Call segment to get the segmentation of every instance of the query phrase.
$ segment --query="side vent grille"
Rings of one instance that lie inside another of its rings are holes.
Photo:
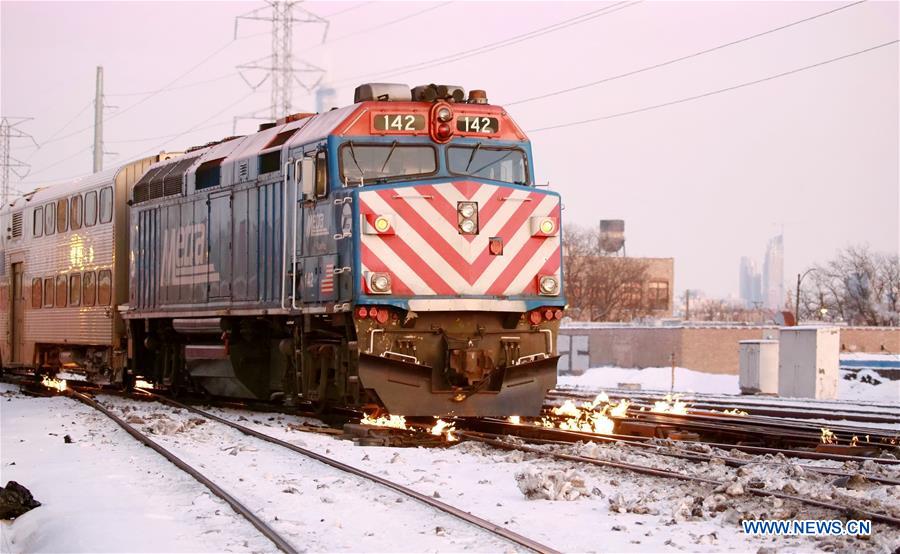
[[[244,181],[248,179],[249,175],[249,164],[248,160],[243,160],[238,163],[238,177],[240,181]]]
[[[196,160],[198,156],[182,158],[172,163],[154,168],[147,172],[133,188],[133,203],[140,203],[159,198],[178,195],[182,194],[184,175],[187,170]]]
[[[23,213],[20,211],[12,214],[12,218],[11,233],[12,238],[19,238],[22,236],[23,228]]]

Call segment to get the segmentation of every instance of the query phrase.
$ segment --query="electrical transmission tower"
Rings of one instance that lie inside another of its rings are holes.
[[[268,21],[271,25],[271,54],[262,58],[236,66],[244,80],[254,91],[267,81],[271,81],[271,105],[243,116],[235,117],[235,127],[239,119],[269,119],[274,120],[292,113],[292,90],[295,84],[309,92],[317,87],[324,75],[324,70],[293,55],[294,26],[298,24],[323,25],[321,41],[324,41],[327,34],[329,22],[325,19],[300,7],[300,1],[284,1],[266,0],[267,5],[235,18],[235,39],[238,35],[238,26],[241,20]],[[254,70],[266,72],[262,78],[255,80],[249,79],[246,74]]]
[[[21,138],[29,139],[35,146],[39,146],[32,136],[16,127],[21,124],[32,119],[21,117],[8,117],[2,116],[0,120],[0,169],[2,169],[2,182],[0,182],[0,203],[7,204],[9,196],[9,176],[11,171],[20,179],[25,178],[30,171],[30,165],[11,156],[10,149],[12,139]]]

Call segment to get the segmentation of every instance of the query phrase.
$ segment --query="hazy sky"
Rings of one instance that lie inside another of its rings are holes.
[[[629,115],[532,133],[537,176],[563,194],[566,222],[594,226],[601,218],[625,218],[628,254],[676,258],[676,289],[697,288],[714,295],[737,294],[740,256],[762,257],[767,239],[784,228],[787,287],[803,267],[830,258],[839,247],[864,242],[879,250],[896,253],[900,244],[898,165],[898,48],[896,44],[743,88]],[[615,2],[455,2],[439,3],[401,2],[306,2],[301,6],[331,20],[327,44],[320,45],[322,26],[296,26],[294,55],[326,68],[338,91],[338,104],[352,103],[353,88],[360,82],[448,83],[487,90],[491,103],[504,104],[623,74],[781,27],[847,5],[846,9],[680,62],[545,99],[509,105],[509,111],[526,131],[642,109],[773,76],[898,40],[898,2]],[[105,133],[108,165],[162,149],[177,150],[232,134],[232,117],[267,108],[270,97],[268,82],[253,93],[234,68],[270,53],[269,23],[242,20],[234,41],[235,17],[262,5],[254,2],[54,3],[0,2],[0,108],[4,116],[31,116],[34,120],[20,126],[44,146],[38,151],[17,141],[11,153],[34,167],[20,189],[90,172],[95,66],[104,66],[108,109]],[[313,109],[313,99],[299,86],[294,93],[295,112]],[[257,123],[244,121],[237,131],[249,132]]]

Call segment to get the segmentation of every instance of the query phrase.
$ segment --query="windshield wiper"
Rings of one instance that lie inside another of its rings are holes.
[[[508,157],[516,151],[510,149],[505,155],[497,159],[492,161],[485,165],[481,167],[472,173],[474,175],[478,174],[485,169],[502,161]]]
[[[476,145],[472,150],[467,164],[464,170],[464,172],[468,172],[470,166],[474,159],[475,155],[480,148],[481,147],[481,143],[480,142],[476,144]]]
[[[359,171],[360,179],[361,183],[364,176],[364,172],[360,166],[357,160],[352,140],[347,142],[350,150],[352,160],[356,166]]]
[[[391,148],[379,172],[383,174],[388,162],[392,156],[393,153],[398,144],[398,141],[394,140],[392,144]]]

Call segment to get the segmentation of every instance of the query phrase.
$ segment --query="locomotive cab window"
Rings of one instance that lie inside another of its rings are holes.
[[[108,270],[102,270],[98,272],[98,286],[97,305],[108,306],[111,304],[111,289],[112,285],[111,278],[111,271],[107,269]]]
[[[96,297],[96,279],[94,271],[84,272],[82,283],[82,298],[83,306],[89,307],[95,305]]]
[[[82,227],[83,217],[83,201],[81,195],[76,195],[70,198],[70,228],[73,230],[77,230]]]
[[[517,148],[486,147],[479,143],[471,146],[452,146],[447,149],[448,166],[450,173],[470,176],[522,185],[528,185],[524,151]]]
[[[84,197],[84,226],[89,227],[95,225],[97,220],[97,191],[88,191]]]
[[[435,174],[437,167],[436,152],[433,147],[426,145],[401,144],[397,141],[383,144],[356,144],[351,141],[341,147],[340,154],[341,180],[346,183],[356,184],[376,183]]]
[[[62,199],[57,202],[56,226],[58,233],[63,233],[67,231],[68,211],[68,199]]]
[[[111,187],[105,187],[100,191],[99,212],[99,219],[101,224],[108,223],[112,220],[112,214],[113,208],[112,204],[113,196],[113,192]]]
[[[32,280],[31,297],[31,307],[37,309],[41,308],[42,304],[42,278],[36,278]]]
[[[43,207],[36,207],[33,211],[33,237],[41,237],[43,234],[44,220],[43,211]]]

